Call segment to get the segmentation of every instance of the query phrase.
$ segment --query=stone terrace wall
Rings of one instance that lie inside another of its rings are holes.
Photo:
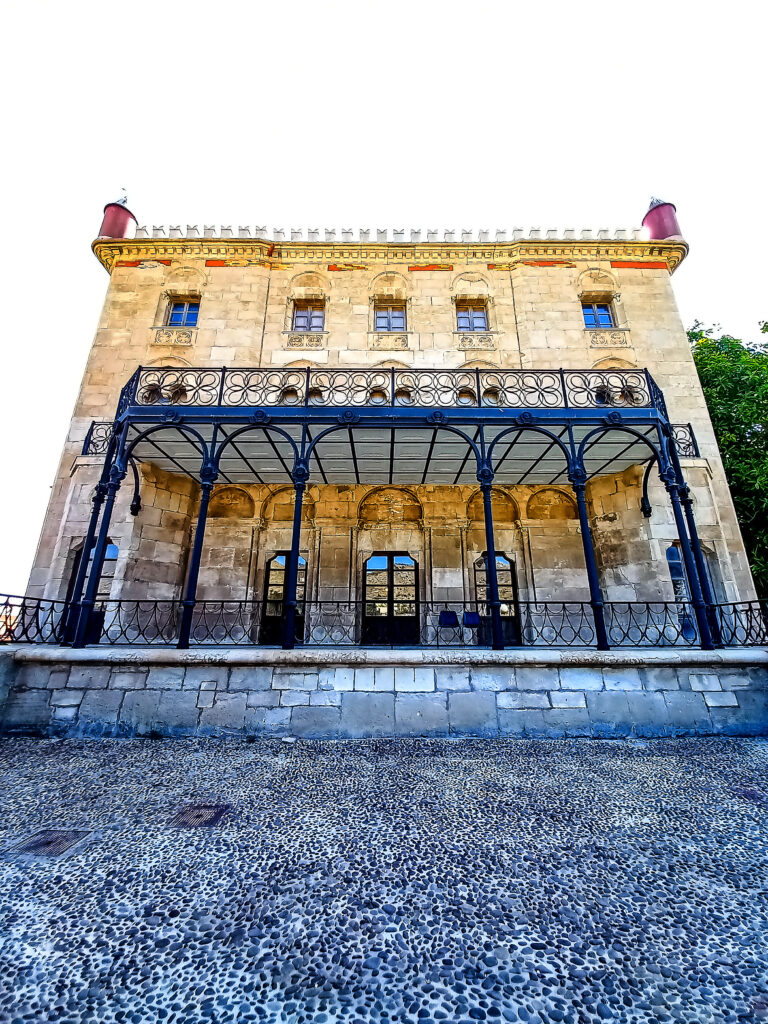
[[[6,651],[4,664],[15,663],[15,685],[6,705],[2,729],[7,733],[33,731],[62,736],[202,735],[281,736],[320,738],[407,736],[652,736],[701,734],[768,735],[768,653],[763,650],[723,652],[645,652],[642,658],[630,652],[578,652],[538,651],[489,653],[264,651],[211,653],[163,651],[146,652],[38,650]]]

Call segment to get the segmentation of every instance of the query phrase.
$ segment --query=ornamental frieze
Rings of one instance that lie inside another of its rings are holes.
[[[158,345],[185,346],[189,346],[194,343],[197,331],[186,328],[170,328],[164,327],[155,329],[155,334],[152,344]]]
[[[289,335],[286,344],[286,348],[297,349],[320,349],[324,348],[324,335],[320,334],[315,335],[307,333],[295,333]]]
[[[458,347],[460,351],[489,350],[494,350],[496,347],[494,339],[491,334],[464,334],[459,336],[459,340]]]
[[[589,337],[589,343],[590,347],[606,348],[623,347],[629,347],[629,342],[627,331],[617,330],[611,330],[601,331],[589,330],[587,333]]]
[[[368,341],[368,348],[377,351],[398,351],[409,349],[407,335],[388,334],[380,333],[369,334]]]

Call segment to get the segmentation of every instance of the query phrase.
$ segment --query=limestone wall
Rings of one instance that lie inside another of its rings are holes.
[[[752,598],[752,582],[710,424],[676,306],[666,263],[648,256],[616,258],[616,248],[594,244],[569,258],[567,245],[558,258],[494,262],[470,246],[452,248],[445,262],[422,263],[394,248],[385,262],[329,248],[327,258],[309,247],[284,247],[281,258],[206,259],[191,243],[169,259],[157,260],[153,240],[133,242],[114,266],[30,578],[29,593],[59,596],[65,588],[72,545],[84,532],[98,466],[77,456],[91,420],[112,416],[121,389],[138,365],[359,366],[581,368],[596,366],[647,366],[664,392],[673,422],[692,422],[703,457],[683,466],[693,483],[697,509],[723,591],[730,598]],[[618,598],[662,596],[670,592],[663,551],[672,534],[665,496],[657,494],[650,523],[640,521],[637,473],[593,482],[590,491],[607,596]],[[179,477],[160,481],[157,469],[144,468],[146,496],[138,524],[129,522],[124,492],[114,522],[121,541],[120,591],[131,596],[168,596],[180,586],[195,500],[195,486]],[[583,595],[582,558],[576,525],[559,520],[527,522],[521,502],[517,542],[528,552],[528,590],[578,597]],[[281,546],[289,522],[258,510],[254,517],[243,517],[240,526],[212,523],[201,583],[207,594],[251,594],[262,556],[257,544],[258,518],[264,518]],[[426,577],[438,598],[467,588],[458,571],[483,544],[457,513],[451,525],[432,516],[427,489],[423,495],[433,570]],[[315,536],[304,543],[309,554],[321,536],[330,572],[323,577],[329,595],[340,595],[349,585],[343,577],[361,550],[352,536],[352,553],[343,554],[349,524],[355,521],[343,488],[335,489],[336,512],[316,494],[325,511],[315,517]],[[407,304],[407,330],[386,335],[373,332],[373,299],[384,295]],[[586,331],[582,322],[581,297],[610,295],[619,321],[614,331]],[[325,332],[301,336],[290,329],[293,303],[304,298],[325,302]],[[463,296],[487,302],[489,330],[475,337],[457,331],[455,302]],[[178,296],[200,297],[198,327],[185,331],[169,331],[163,324],[168,303]],[[423,547],[423,536],[412,533],[380,539],[410,549]],[[457,540],[466,546],[464,562],[451,551]]]
[[[4,653],[5,661],[15,658],[16,682],[0,725],[6,733],[35,731],[52,735],[87,736],[176,735],[287,736],[327,738],[393,736],[651,736],[705,734],[760,735],[768,733],[768,658],[764,651],[684,652],[490,652],[238,651],[189,652],[45,651],[27,649]]]

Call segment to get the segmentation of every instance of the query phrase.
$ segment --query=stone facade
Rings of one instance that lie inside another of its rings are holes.
[[[497,246],[449,243],[443,245],[262,243],[252,239],[213,238],[208,230],[203,238],[151,238],[95,243],[96,253],[110,271],[109,286],[30,577],[29,594],[65,598],[102,460],[79,454],[91,420],[112,416],[121,389],[138,365],[178,366],[532,368],[647,367],[664,393],[672,421],[692,423],[701,457],[683,460],[716,593],[720,600],[752,599],[753,585],[713,434],[671,288],[670,273],[687,251],[683,243],[600,240],[524,241]],[[421,599],[473,599],[473,563],[483,547],[482,519],[469,487],[410,487],[421,514],[411,522],[366,521],[363,505],[373,489],[311,483],[302,541],[311,597],[359,597],[362,552],[379,549],[408,551],[419,562]],[[652,481],[653,517],[644,520],[640,511],[642,470],[593,478],[587,492],[604,594],[609,601],[673,597],[665,552],[677,537],[664,489]],[[135,520],[129,513],[127,487],[120,495],[110,537],[120,550],[111,596],[179,598],[196,514],[198,485],[145,462],[141,467],[143,511]],[[566,485],[554,500],[546,487],[503,488],[498,548],[515,561],[521,597],[540,600],[588,598],[578,526]],[[268,555],[288,547],[289,508],[278,487],[245,486],[208,526],[200,595],[212,598],[261,596]],[[407,330],[389,334],[373,331],[373,302],[382,297],[406,304]],[[599,295],[613,302],[616,330],[585,330],[580,300]],[[293,304],[304,301],[325,303],[325,330],[314,335],[292,331]],[[200,315],[194,330],[166,328],[167,304],[180,296],[200,299]],[[457,331],[456,302],[485,302],[489,329],[474,336]]]

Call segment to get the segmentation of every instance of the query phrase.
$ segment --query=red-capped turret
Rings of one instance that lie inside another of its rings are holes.
[[[682,234],[676,216],[676,207],[672,204],[652,197],[649,209],[642,221],[642,225],[649,230],[651,240],[682,240]]]
[[[134,238],[138,221],[126,206],[127,198],[116,202],[108,203],[104,208],[104,215],[98,238]]]

